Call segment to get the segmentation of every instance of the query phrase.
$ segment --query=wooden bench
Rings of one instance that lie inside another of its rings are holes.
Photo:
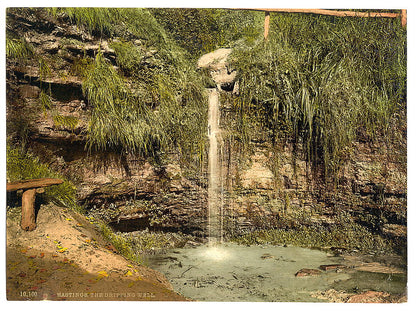
[[[21,228],[26,231],[33,231],[36,227],[35,210],[34,205],[36,193],[44,193],[44,187],[61,184],[63,183],[63,179],[47,178],[41,178],[39,179],[24,180],[20,181],[7,183],[7,190],[8,192],[20,190],[23,190],[22,199],[22,207],[21,224]]]

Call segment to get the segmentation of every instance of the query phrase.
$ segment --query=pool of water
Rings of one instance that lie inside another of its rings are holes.
[[[323,271],[319,276],[295,277],[296,272],[303,268],[318,269],[320,265],[337,264],[343,264],[343,258],[322,251],[296,247],[270,246],[245,246],[228,243],[213,247],[203,246],[170,250],[163,254],[145,257],[145,263],[152,268],[164,273],[176,291],[189,298],[200,301],[280,301],[291,302],[300,301],[304,302],[323,301],[311,296],[311,292],[322,291],[332,288],[351,292],[359,289],[388,291],[398,293],[405,292],[406,279],[402,276],[356,271],[349,269],[340,272],[332,271]]]

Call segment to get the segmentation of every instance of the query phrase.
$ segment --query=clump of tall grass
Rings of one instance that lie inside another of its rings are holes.
[[[145,156],[149,155],[154,156],[166,139],[160,125],[154,117],[154,113],[150,112],[148,107],[141,102],[139,98],[135,97],[122,78],[103,57],[100,52],[95,59],[93,66],[88,71],[82,87],[87,99],[94,107],[88,129],[88,138],[87,145],[89,149],[94,148],[100,150],[114,150],[127,152]]]
[[[70,7],[64,8],[48,8],[49,13],[55,16],[63,15],[67,16],[70,20],[79,26],[84,27],[91,32],[103,33],[110,34],[114,28],[117,23],[121,21],[121,16],[118,11],[110,8],[74,8]]]
[[[79,122],[79,119],[75,117],[71,116],[66,116],[58,114],[60,113],[56,113],[54,114],[53,114],[52,118],[55,126],[61,129],[69,130],[73,131],[77,126]]]
[[[83,90],[88,100],[93,106],[88,131],[88,138],[87,145],[89,149],[121,151],[146,157],[158,158],[161,152],[165,152],[173,149],[181,155],[183,161],[200,161],[194,157],[202,157],[205,140],[205,109],[200,109],[206,104],[201,85],[198,81],[191,81],[184,73],[173,77],[162,74],[155,74],[145,87],[145,93],[150,87],[157,107],[154,108],[147,104],[147,94],[140,93],[140,89],[132,90],[121,75],[117,73],[107,61],[103,58],[102,54],[98,54],[93,64],[88,67],[83,84]]]
[[[46,92],[42,90],[39,95],[39,100],[40,106],[41,106],[43,111],[45,112],[50,109],[52,108],[52,103],[51,98]]]
[[[363,130],[371,140],[387,135],[395,112],[405,108],[406,94],[406,32],[402,29],[398,20],[382,19],[356,19],[296,14],[272,14],[271,18],[272,22],[269,40],[258,45],[251,49],[238,51],[234,54],[235,60],[234,64],[239,71],[240,95],[234,106],[240,121],[238,127],[243,141],[247,144],[250,140],[248,127],[266,128],[273,143],[280,141],[293,142],[294,146],[301,144],[308,160],[314,164],[323,164],[326,177],[334,177],[347,154],[349,145],[356,137],[359,130]]]
[[[34,51],[32,46],[23,38],[14,38],[10,35],[6,36],[6,57],[12,59],[26,59],[33,56],[34,55]]]
[[[113,41],[110,46],[111,48],[115,50],[116,56],[116,61],[118,65],[122,68],[124,72],[130,75],[136,74],[136,73],[142,66],[144,55],[144,51],[139,47],[135,45],[130,41]]]

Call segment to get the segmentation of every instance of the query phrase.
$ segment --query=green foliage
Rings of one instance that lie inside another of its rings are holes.
[[[180,155],[180,163],[191,168],[192,164],[201,166],[204,161],[203,159],[206,142],[207,112],[207,100],[203,92],[201,79],[183,74],[175,81],[170,80],[165,76],[160,76],[157,85],[157,92],[161,101],[158,112],[158,116],[170,140],[170,147]],[[176,89],[176,94],[171,92]]]
[[[129,103],[131,100],[131,93],[122,78],[112,67],[103,56],[100,52],[96,57],[94,62],[85,74],[85,80],[83,83],[82,87],[88,101],[94,104],[96,108],[111,109],[115,109],[123,103]]]
[[[169,41],[162,27],[156,21],[147,9],[135,8],[48,8],[47,10],[52,16],[69,19],[73,23],[94,35],[110,37],[120,37],[128,40],[132,38],[143,39],[143,43],[149,46],[153,46],[157,48],[162,48],[168,44],[172,45],[172,51],[164,51],[166,55],[171,54],[174,56],[178,49],[173,46]]]
[[[94,35],[111,38],[110,46],[115,52],[119,71],[114,68],[100,51],[93,59],[86,56],[74,60],[70,73],[83,77],[83,92],[92,108],[90,122],[88,128],[87,146],[89,150],[111,150],[120,153],[127,153],[158,159],[165,152],[173,152],[180,155],[182,163],[193,161],[196,165],[200,165],[204,154],[206,119],[204,112],[206,108],[202,79],[196,74],[194,66],[188,59],[186,52],[177,45],[166,33],[147,9],[83,8],[53,8],[48,10],[50,14],[58,18],[65,18]]]
[[[121,67],[123,71],[129,74],[133,74],[142,67],[143,56],[143,51],[139,47],[135,46],[132,42],[128,41],[127,42],[121,41],[113,41],[110,46],[111,48],[115,50],[117,64]]]
[[[64,37],[59,40],[59,46],[64,49],[69,45],[77,46],[81,47],[85,47],[85,43],[74,38],[70,38]]]
[[[123,78],[107,63],[102,54],[98,54],[93,64],[89,66],[83,86],[83,90],[89,102],[94,105],[88,130],[88,147],[100,150],[116,150],[144,156],[159,157],[159,152],[174,148],[182,155],[183,162],[197,160],[202,156],[205,142],[204,127],[206,123],[206,116],[200,105],[206,104],[202,91],[202,87],[198,80],[190,81],[185,73],[171,77],[163,74],[156,74],[152,76],[148,86],[152,91],[154,98],[158,103],[157,109],[152,109],[142,99],[147,94],[140,93],[140,89],[134,93],[127,85]]]
[[[39,101],[41,106],[44,111],[51,109],[52,105],[52,102],[50,96],[48,95],[42,90],[39,95]]]
[[[138,55],[141,51],[134,46],[131,41],[140,41],[145,50],[157,49],[157,54],[158,65],[168,69],[171,65],[176,70],[186,62],[183,50],[178,47],[167,35],[162,27],[158,23],[147,9],[133,8],[49,8],[48,11],[51,15],[62,18],[66,18],[94,35],[95,34],[109,38],[119,38],[118,43],[113,42],[113,45],[116,49],[119,64],[129,68],[136,62],[133,58]]]
[[[143,231],[139,234],[134,235],[124,234],[120,234],[119,236],[129,237],[131,244],[130,244],[135,253],[148,253],[156,249],[160,249],[172,247],[171,246],[170,236],[161,232],[155,232]]]
[[[45,59],[41,58],[39,60],[39,76],[40,80],[44,80],[48,78],[51,74],[51,69],[48,63]]]
[[[267,130],[271,142],[284,141],[293,141],[295,146],[300,142],[309,161],[313,163],[324,163],[327,178],[335,175],[347,153],[350,142],[355,139],[358,131],[364,130],[370,138],[387,135],[394,113],[405,108],[406,92],[406,34],[397,20],[383,19],[360,19],[338,18],[300,14],[272,14],[271,18],[272,22],[269,40],[260,44],[249,50],[241,50],[234,53],[235,65],[239,72],[240,96],[234,107],[240,121],[238,128],[242,141],[246,143],[251,139],[246,134],[257,132],[246,130],[250,128]]]
[[[113,151],[117,154],[129,154],[161,160],[164,154],[176,154],[182,163],[189,168],[201,167],[205,153],[206,103],[202,80],[196,72],[194,64],[190,61],[186,52],[175,43],[147,9],[123,8],[47,8],[38,10],[28,9],[21,9],[21,14],[34,17],[44,16],[42,10],[58,20],[75,25],[83,32],[88,32],[94,39],[105,38],[115,52],[118,69],[99,50],[95,56],[85,53],[74,58],[67,46],[75,45],[79,49],[84,48],[85,42],[71,38],[63,37],[58,43],[63,52],[47,59],[42,56],[35,57],[38,62],[41,93],[39,97],[39,105],[45,112],[52,109],[53,97],[51,86],[48,82],[52,76],[61,74],[60,69],[66,67],[71,75],[77,76],[83,80],[82,89],[90,108],[90,120],[87,130],[87,150],[104,150]],[[21,57],[28,56],[31,48],[24,40],[20,40],[17,35],[8,33],[7,49],[8,57]],[[55,126],[67,130],[73,130],[78,124],[76,119],[51,112]],[[73,59],[68,67],[68,57]],[[64,76],[69,73],[65,69]],[[30,128],[29,124],[23,128]]]
[[[176,8],[156,8],[150,10],[160,24],[169,32],[174,40],[194,57],[198,57],[219,47],[223,47],[233,45],[242,40],[252,44],[261,37],[262,31],[262,19],[263,13],[250,11],[238,10],[216,9]]]
[[[110,242],[123,256],[133,261],[143,264],[143,262],[141,258],[143,254],[154,253],[154,252],[162,249],[183,247],[192,237],[179,233],[151,232],[147,230],[128,233],[114,232],[112,228],[102,222],[98,222],[99,229],[105,239]]]
[[[24,61],[34,56],[34,49],[32,45],[26,41],[26,39],[12,31],[6,28],[6,58],[11,59],[22,61]],[[8,12],[10,11],[10,7],[7,11]]]
[[[127,233],[114,232],[111,227],[102,222],[96,222],[100,231],[104,238],[114,246],[120,254],[127,258],[140,264],[143,264],[142,255],[155,252],[162,249],[183,247],[190,238],[191,237],[178,233],[151,232],[147,230]]]
[[[69,8],[48,8],[49,13],[55,16],[64,15],[68,16],[70,20],[76,24],[81,27],[85,27],[87,31],[93,32],[110,34],[113,30],[115,25],[121,20],[121,16],[118,11],[110,8],[85,8],[81,7],[75,8],[67,7]]]
[[[123,18],[122,23],[126,26],[120,36],[126,38],[130,35],[142,41],[143,44],[147,47],[153,47],[157,49],[160,54],[160,57],[169,64],[177,64],[183,61],[182,57],[183,57],[181,49],[168,37],[163,27],[155,19],[148,9],[119,9]]]
[[[88,57],[75,58],[71,66],[70,71],[72,75],[78,76],[83,79],[85,79],[88,74],[89,71],[93,68],[94,64],[94,60]]]
[[[75,186],[61,175],[49,169],[47,165],[40,162],[38,158],[29,152],[25,152],[21,149],[7,144],[7,153],[6,158],[7,164],[7,179],[11,182],[28,179],[45,178],[59,178],[64,180],[63,184],[54,186],[46,187],[44,195],[46,199],[60,205],[73,208],[76,207],[76,190]]]

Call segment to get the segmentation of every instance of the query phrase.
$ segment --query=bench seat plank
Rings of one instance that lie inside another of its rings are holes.
[[[46,187],[48,186],[62,184],[63,180],[62,179],[50,178],[42,178],[38,179],[33,179],[7,183],[7,191],[12,191],[29,189]]]

